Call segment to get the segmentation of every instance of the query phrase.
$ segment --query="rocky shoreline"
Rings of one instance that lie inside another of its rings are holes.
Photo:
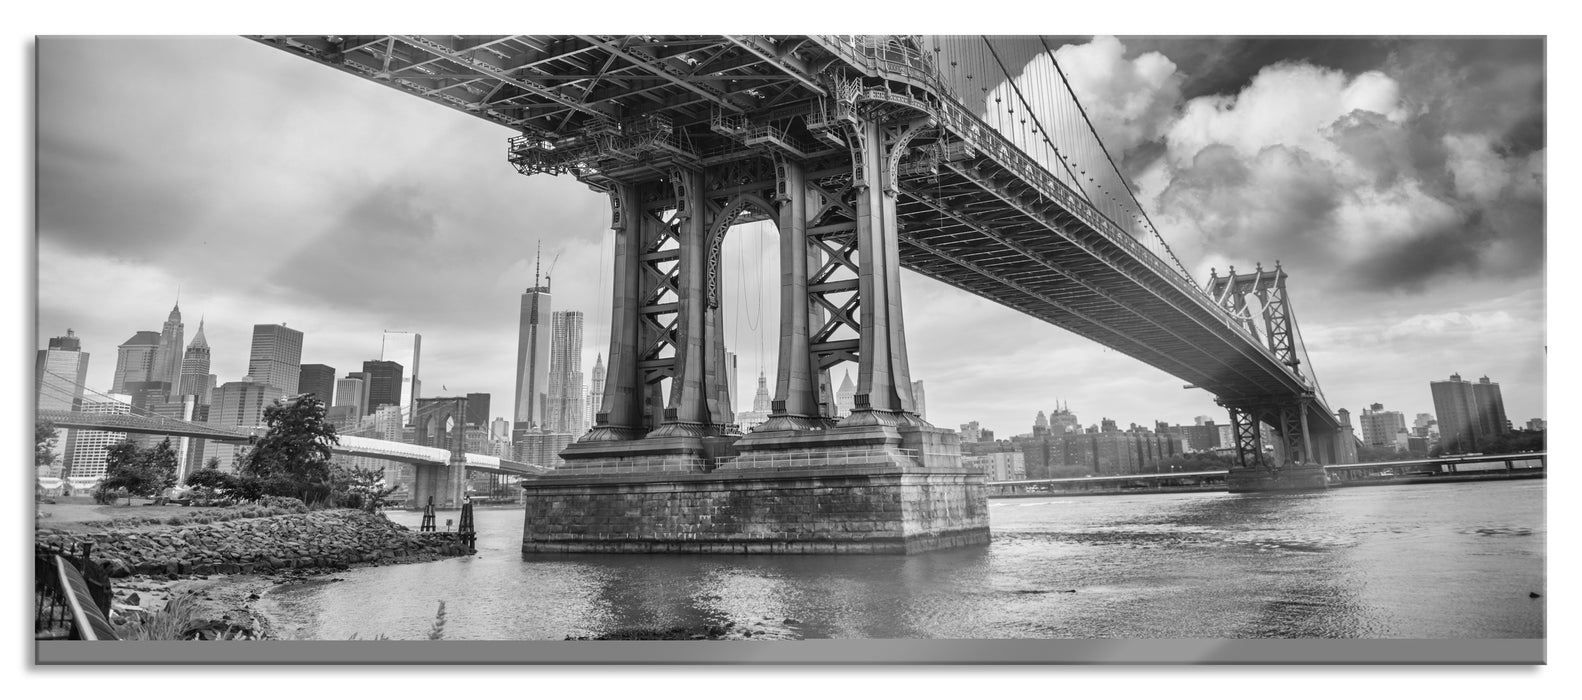
[[[113,599],[109,618],[118,626],[149,619],[183,594],[191,612],[182,632],[186,638],[273,639],[279,636],[267,616],[260,612],[257,603],[275,587],[311,581],[334,581],[334,573],[356,567],[411,563],[471,554],[456,533],[417,533],[375,514],[345,509],[235,520],[209,524],[159,528],[117,529],[83,533],[41,528],[35,534],[36,550],[93,543],[93,558],[112,577]]]

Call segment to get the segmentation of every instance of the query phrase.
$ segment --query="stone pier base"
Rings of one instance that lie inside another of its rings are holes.
[[[1226,479],[1228,491],[1233,493],[1324,490],[1328,488],[1327,476],[1323,466],[1315,464],[1289,465],[1277,470],[1263,469],[1231,470]]]
[[[900,448],[902,429],[865,427],[867,445],[850,443],[839,449],[818,449],[806,440],[794,441],[777,451],[760,439],[757,449],[714,461],[712,471],[678,471],[673,456],[655,455],[654,470],[620,471],[636,467],[637,455],[624,454],[617,464],[606,461],[593,469],[579,470],[574,464],[526,484],[523,553],[557,552],[644,553],[913,553],[989,542],[987,498],[982,471],[961,467],[959,451],[927,453]]]

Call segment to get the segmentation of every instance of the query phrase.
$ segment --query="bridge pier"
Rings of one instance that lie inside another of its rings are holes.
[[[837,153],[809,159],[795,148],[766,147],[753,158],[702,167],[670,166],[661,180],[621,182],[610,190],[616,241],[612,334],[604,400],[594,429],[561,453],[566,467],[525,486],[524,552],[914,552],[988,542],[988,513],[983,473],[962,466],[957,435],[929,425],[918,416],[909,372],[900,289],[896,172],[908,143],[931,127],[929,119],[903,108],[858,113],[849,106],[807,116],[824,138],[844,144]],[[780,233],[781,333],[773,408],[769,420],[744,437],[730,424],[720,318],[719,247],[730,226],[748,217],[774,220]],[[856,361],[858,389],[850,416],[837,416],[829,396],[827,369],[843,361]],[[751,143],[761,131],[721,118],[715,129]]]
[[[1237,444],[1238,465],[1232,468],[1226,478],[1228,490],[1232,493],[1277,491],[1324,490],[1329,485],[1323,463],[1334,463],[1335,436],[1313,434],[1307,414],[1317,405],[1311,396],[1292,399],[1283,398],[1252,402],[1220,403],[1228,409]],[[1261,427],[1264,423],[1273,427],[1277,438],[1271,454],[1264,448]]]

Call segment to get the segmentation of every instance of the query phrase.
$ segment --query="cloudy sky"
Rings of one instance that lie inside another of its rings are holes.
[[[179,293],[189,341],[203,316],[220,382],[243,376],[252,324],[282,322],[305,332],[303,361],[332,365],[341,376],[377,356],[383,329],[422,332],[424,394],[490,392],[496,415],[510,417],[519,295],[532,281],[536,245],[554,262],[554,309],[585,312],[584,366],[607,348],[610,251],[607,200],[569,178],[521,177],[504,161],[508,130],[250,41],[231,37],[141,38],[41,38],[37,44],[37,343],[73,328],[92,356],[88,386],[107,390],[118,345],[139,330],[157,330]],[[1051,36],[1060,64],[1165,237],[1201,281],[1208,268],[1282,260],[1314,369],[1332,406],[1358,412],[1372,401],[1409,414],[1433,411],[1427,383],[1454,373],[1499,381],[1513,422],[1545,416],[1545,45],[1538,39],[1266,39]],[[1034,414],[1064,400],[1084,422],[1190,422],[1194,415],[1224,416],[1208,395],[1120,353],[907,272],[903,275],[913,374],[926,382],[929,420],[947,428],[974,419],[1003,436],[1029,431]],[[727,340],[740,357],[743,400],[760,370],[773,377],[775,304],[772,228],[752,226],[728,239],[725,282],[738,301],[727,313]]]

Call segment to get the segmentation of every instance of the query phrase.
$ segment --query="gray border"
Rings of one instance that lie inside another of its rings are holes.
[[[941,664],[1050,665],[1073,664],[1136,665],[1185,664],[1208,665],[1417,664],[1546,665],[1546,639],[1360,640],[1356,639],[1244,640],[1194,639],[1129,640],[895,640],[825,640],[719,643],[683,641],[459,641],[430,642],[388,641],[123,642],[115,643],[56,641],[34,643],[36,665],[114,664],[171,665],[243,664],[517,664],[745,664],[768,665]]]

